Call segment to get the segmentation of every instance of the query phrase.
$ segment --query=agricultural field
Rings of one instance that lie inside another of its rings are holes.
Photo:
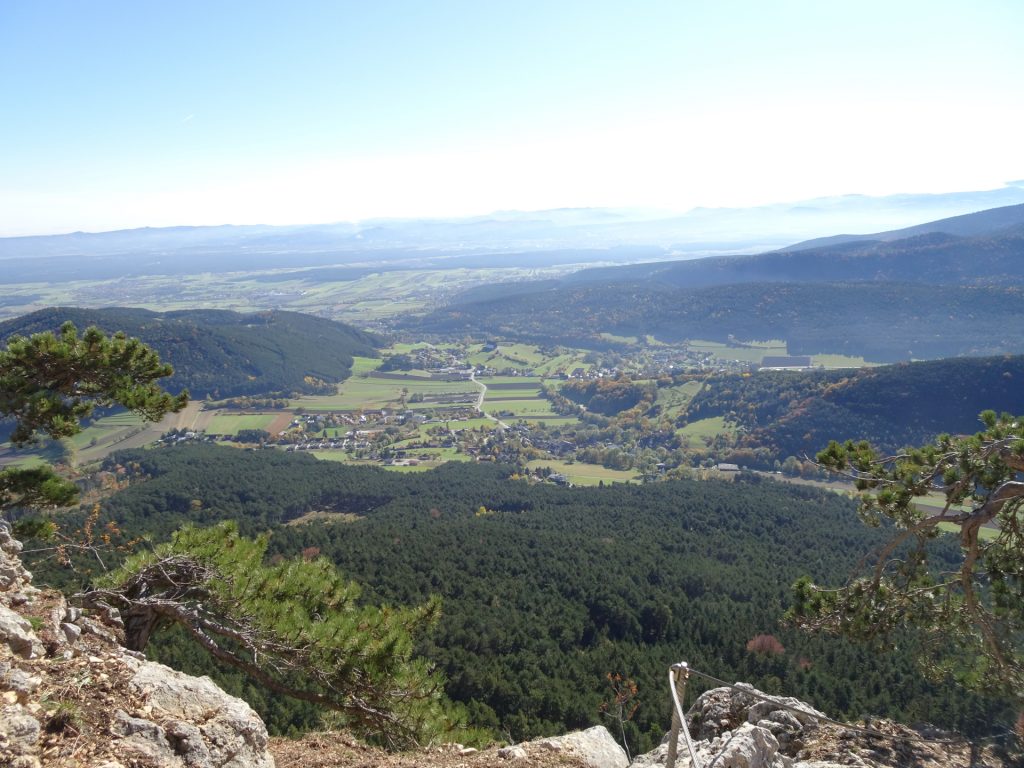
[[[501,389],[539,389],[542,383],[541,377],[525,376],[491,376],[489,377],[478,377],[476,380],[490,388]]]
[[[211,419],[207,425],[206,430],[207,434],[235,436],[242,430],[260,430],[269,431],[274,422],[279,420],[279,412],[249,414],[229,411],[218,411]]]
[[[122,436],[142,426],[144,422],[140,417],[128,412],[123,412],[98,419],[92,423],[81,432],[68,439],[75,449],[81,449],[100,442],[108,442],[118,436]]]
[[[372,358],[356,356],[353,359],[353,364],[351,370],[351,378],[363,376],[377,369],[383,363],[383,359],[379,358]]]
[[[469,364],[485,366],[500,370],[507,368],[524,371],[532,371],[534,367],[544,364],[552,358],[540,352],[536,346],[517,343],[500,343],[496,350],[483,351],[483,345],[472,345],[467,351],[466,360]]]
[[[781,340],[746,342],[738,342],[738,346],[703,340],[694,340],[687,343],[687,347],[693,351],[708,353],[721,360],[733,360],[759,365],[765,356],[785,356],[789,354],[786,342]],[[867,361],[862,357],[854,357],[838,354],[811,354],[811,365],[828,369],[856,368],[879,364]]]
[[[389,347],[380,351],[385,357],[400,354],[407,354],[415,350],[428,348],[432,346],[425,342],[410,343],[402,342],[395,342]]]
[[[638,480],[640,474],[631,470],[619,470],[609,469],[599,465],[576,462],[572,463],[553,459],[539,459],[528,462],[526,468],[531,471],[541,468],[550,468],[552,472],[566,475],[572,484],[584,486],[596,486],[602,483],[607,484],[615,482],[630,482]]]
[[[483,405],[485,412],[492,416],[496,416],[506,423],[519,420],[541,422],[552,426],[577,423],[575,418],[562,416],[553,410],[550,401],[543,397],[540,387],[541,379],[537,377],[493,377],[479,380],[488,387]]]
[[[75,466],[82,466],[102,460],[107,455],[115,450],[140,447],[153,442],[162,434],[176,424],[179,418],[179,414],[170,414],[162,421],[156,424],[144,422],[140,417],[128,412],[122,412],[97,419],[79,433],[66,440],[67,453],[65,459]]]
[[[593,365],[584,361],[587,351],[559,347],[554,354],[543,352],[537,346],[519,343],[500,343],[496,350],[485,352],[481,344],[470,345],[466,348],[464,358],[468,364],[490,367],[497,370],[510,369],[521,371],[529,376],[552,377],[570,373],[578,367],[588,371]]]
[[[584,362],[585,353],[578,351],[571,351],[556,356],[535,367],[533,373],[540,376],[549,377],[556,376],[562,373],[568,374],[578,368],[588,371],[593,367],[591,363]]]
[[[693,352],[708,353],[720,360],[732,360],[754,364],[760,364],[764,356],[784,356],[788,354],[786,342],[781,340],[738,342],[734,345],[704,340],[690,340],[686,346]]]
[[[414,376],[399,378],[382,378],[371,375],[355,375],[342,383],[336,395],[302,397],[291,401],[292,408],[302,408],[308,411],[350,411],[400,407],[403,396],[409,408],[431,408],[444,409],[475,402],[480,387],[469,381],[443,381]],[[422,396],[422,402],[414,402],[414,395]]]
[[[540,416],[553,416],[558,415],[552,410],[550,402],[542,398],[521,397],[523,398],[494,400],[489,398],[485,400],[485,409],[490,413],[506,412],[511,414],[511,418],[524,418]]]
[[[0,321],[51,306],[107,307],[130,306],[162,311],[203,307],[248,312],[270,309],[282,309],[320,314],[364,328],[401,313],[423,311],[435,305],[438,299],[478,285],[502,281],[556,276],[569,271],[568,267],[546,268],[410,269],[377,272],[351,280],[326,280],[314,272],[307,276],[303,270],[262,270],[246,273],[163,275],[96,280],[7,284],[4,289],[6,300],[0,308]]]

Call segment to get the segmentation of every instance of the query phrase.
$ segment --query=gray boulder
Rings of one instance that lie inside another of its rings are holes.
[[[791,762],[779,752],[779,744],[770,731],[745,722],[734,731],[725,731],[710,740],[698,741],[694,743],[697,760],[701,766],[720,768],[789,768]],[[658,748],[638,757],[631,763],[630,768],[655,768],[666,765],[669,744],[667,738]],[[677,746],[676,768],[691,768],[692,763],[685,739],[680,736]]]
[[[44,655],[45,651],[44,647],[32,628],[31,623],[19,614],[0,603],[0,643],[5,643],[13,653],[26,659],[38,658]]]
[[[990,750],[974,750],[966,740],[951,738],[953,734],[915,731],[905,726],[885,720],[873,720],[860,727],[831,724],[822,713],[797,699],[767,695],[746,684],[711,689],[699,697],[686,716],[698,763],[704,768],[860,768],[994,768],[1005,764]],[[654,768],[667,763],[668,738],[658,748],[637,758],[630,768]],[[682,734],[677,746],[677,768],[691,768],[692,762]]]
[[[11,765],[20,758],[23,764],[31,764],[24,759],[32,760],[38,754],[41,729],[40,723],[32,714],[18,703],[0,708],[0,765]]]
[[[154,662],[140,662],[129,657],[124,660],[136,666],[136,671],[129,683],[129,689],[140,698],[142,711],[150,713],[153,719],[164,724],[159,734],[181,761],[175,764],[199,768],[274,768],[274,760],[267,751],[268,737],[266,728],[256,713],[243,701],[227,694],[206,677],[195,678]],[[151,741],[162,744],[155,734]]]
[[[595,726],[583,731],[573,732],[562,736],[537,740],[528,743],[527,747],[533,747],[550,751],[567,753],[581,758],[589,768],[627,768],[629,761],[625,752],[604,726]]]

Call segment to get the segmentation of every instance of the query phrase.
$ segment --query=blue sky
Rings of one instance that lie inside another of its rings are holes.
[[[738,206],[845,193],[933,192],[993,188],[1024,176],[1024,3],[1019,0],[840,1],[496,2],[196,2],[0,0],[0,235],[184,224],[325,222],[381,216],[465,215],[500,209],[612,205],[685,210],[694,206]]]

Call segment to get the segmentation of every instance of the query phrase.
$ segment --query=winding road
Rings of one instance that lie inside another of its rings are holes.
[[[487,413],[483,409],[483,405],[487,391],[487,386],[482,382],[475,379],[475,370],[470,376],[470,381],[480,387],[480,392],[476,406],[481,415],[495,422],[503,428],[508,429],[509,426],[498,418]]]

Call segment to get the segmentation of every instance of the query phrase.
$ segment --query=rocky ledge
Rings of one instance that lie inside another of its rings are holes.
[[[223,692],[209,679],[185,675],[124,649],[119,642],[117,617],[87,618],[57,593],[35,588],[20,559],[21,544],[11,536],[6,524],[0,521],[0,765],[21,768],[54,765],[105,768],[274,768],[275,762],[268,748],[268,736],[263,722],[246,703]]]

